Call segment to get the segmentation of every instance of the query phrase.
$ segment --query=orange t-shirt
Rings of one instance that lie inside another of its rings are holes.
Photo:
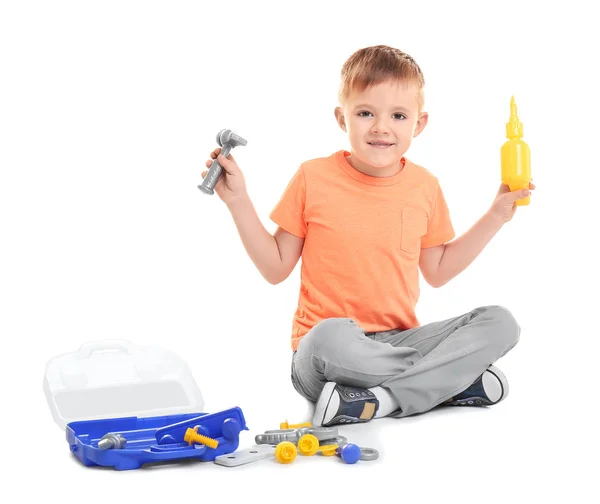
[[[455,237],[447,205],[437,178],[425,169],[403,158],[404,167],[398,174],[388,177],[373,177],[358,171],[346,160],[349,152],[342,150],[328,156],[304,162],[296,172],[270,216],[273,221],[288,232],[305,239],[302,255],[300,294],[292,329],[292,349],[296,350],[300,339],[321,320],[333,317],[349,317],[367,332],[419,326],[414,310],[420,293],[418,265],[420,249],[442,244]]]

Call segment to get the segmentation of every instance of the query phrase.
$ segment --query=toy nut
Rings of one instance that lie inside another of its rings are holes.
[[[319,449],[319,441],[317,437],[311,434],[307,434],[300,437],[298,441],[298,451],[303,455],[307,456],[311,456],[315,454]]]
[[[297,449],[295,445],[291,442],[284,441],[278,444],[275,451],[275,455],[278,461],[284,464],[288,464],[294,461],[297,455]]]
[[[98,443],[98,447],[100,450],[117,449],[121,449],[125,447],[126,443],[126,438],[119,434],[107,433]]]
[[[336,455],[336,452],[339,447],[337,444],[333,444],[329,445],[324,445],[319,447],[320,451],[323,456],[332,456]]]

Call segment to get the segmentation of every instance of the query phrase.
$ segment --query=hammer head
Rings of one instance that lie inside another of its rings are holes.
[[[225,144],[229,144],[231,147],[244,146],[247,144],[247,140],[229,130],[230,129],[225,129],[220,131],[217,135],[217,142],[221,147]]]

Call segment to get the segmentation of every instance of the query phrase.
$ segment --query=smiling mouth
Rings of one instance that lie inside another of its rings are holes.
[[[370,145],[376,147],[388,147],[396,144],[393,143],[385,142],[366,142]]]

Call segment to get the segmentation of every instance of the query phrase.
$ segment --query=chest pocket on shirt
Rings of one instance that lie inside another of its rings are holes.
[[[419,253],[421,246],[421,238],[427,233],[427,215],[423,211],[416,208],[406,207],[402,209],[401,217],[402,221],[400,245],[401,250],[412,255]]]

